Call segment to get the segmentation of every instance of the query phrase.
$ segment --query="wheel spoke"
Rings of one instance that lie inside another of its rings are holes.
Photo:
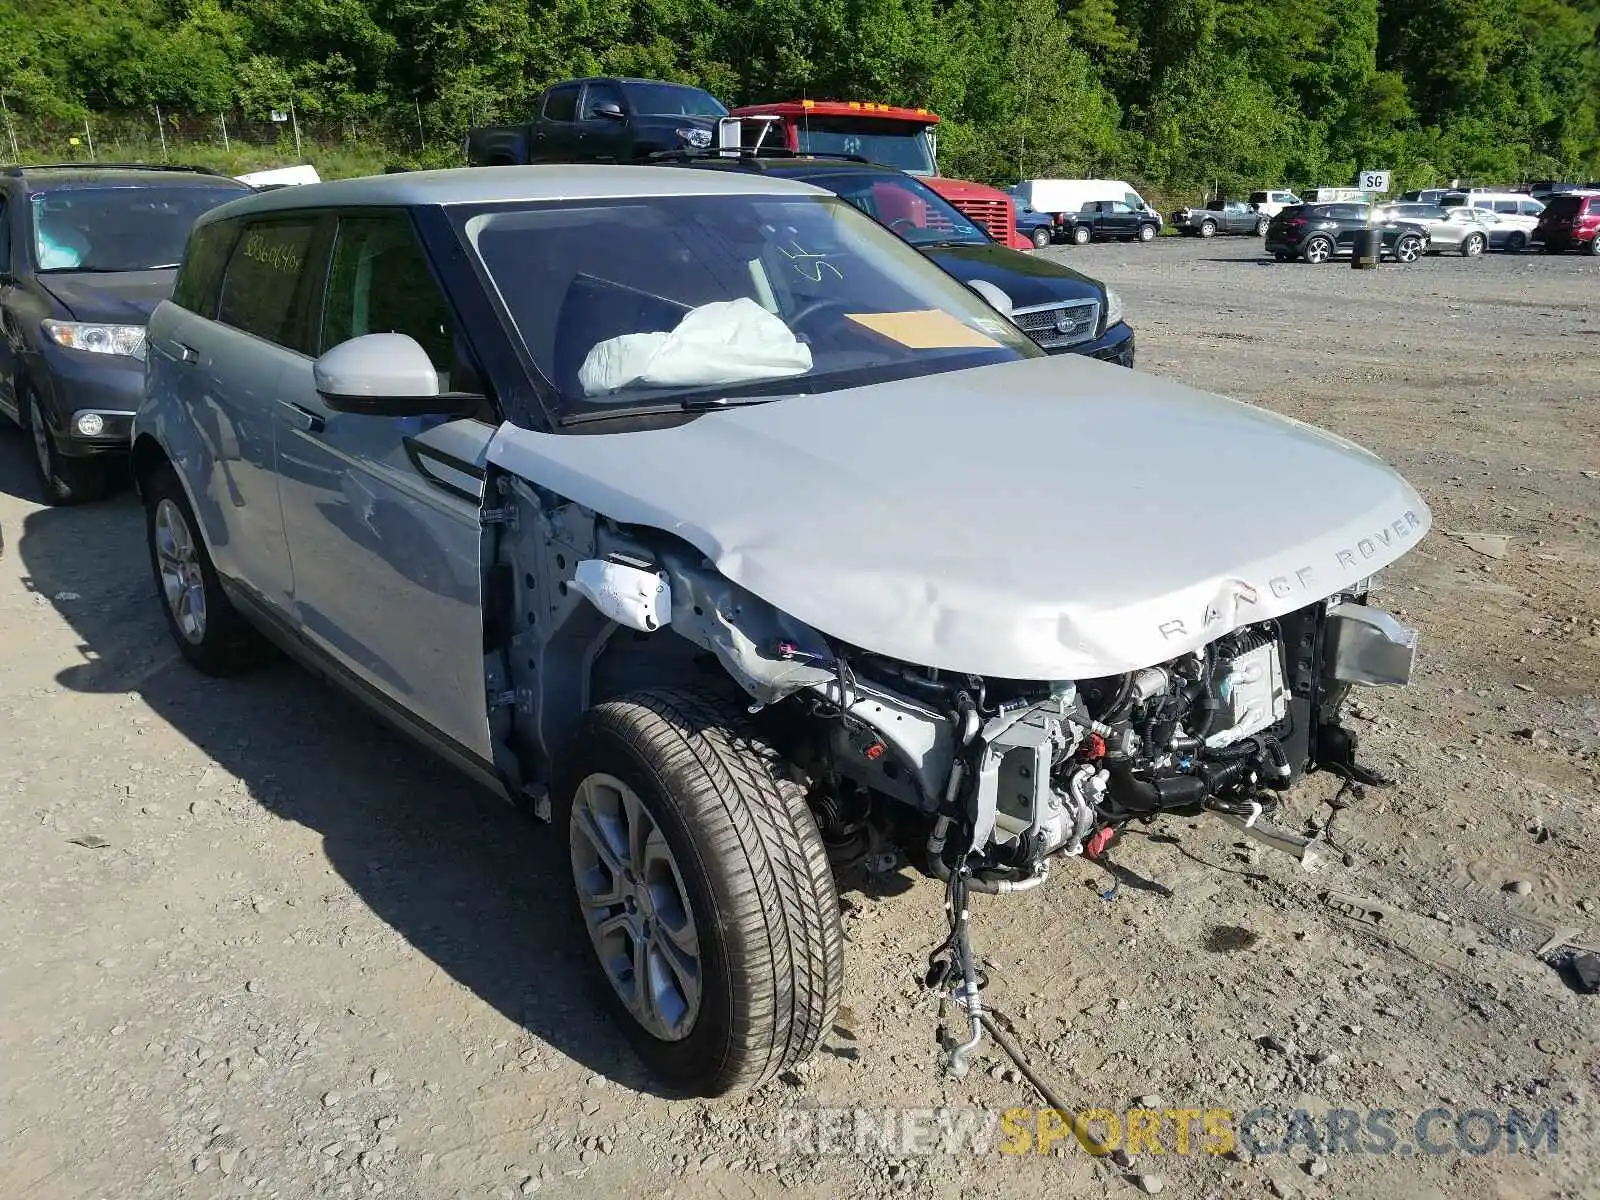
[[[701,991],[697,960],[680,960],[662,940],[644,944],[650,971],[647,977],[649,998],[656,1017],[666,1029],[676,1031],[687,1017],[698,1009]]]

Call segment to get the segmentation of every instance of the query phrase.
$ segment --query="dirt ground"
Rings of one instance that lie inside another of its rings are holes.
[[[1069,1136],[1038,1154],[1034,1116],[1014,1114],[979,1151],[949,1138],[926,1154],[904,1131],[942,1105],[959,1121],[1042,1104],[991,1041],[967,1080],[944,1079],[936,1060],[937,1001],[916,980],[943,927],[941,887],[906,870],[846,893],[847,1007],[815,1062],[752,1096],[711,1103],[667,1099],[653,1090],[584,986],[587,950],[566,934],[567,867],[554,841],[290,665],[227,683],[196,677],[169,646],[149,581],[134,498],[72,511],[39,506],[20,435],[0,431],[0,1101],[0,1197],[356,1197],[992,1195],[1491,1198],[1600,1196],[1600,997],[1581,994],[1538,948],[1552,937],[1600,949],[1600,259],[1491,256],[1367,272],[1262,262],[1254,239],[1050,250],[1120,288],[1139,335],[1141,367],[1319,423],[1371,447],[1407,474],[1434,510],[1435,532],[1387,576],[1380,601],[1422,628],[1421,675],[1409,690],[1364,693],[1356,721],[1372,763],[1400,781],[1333,810],[1337,781],[1315,777],[1290,796],[1286,824],[1327,823],[1349,854],[1311,871],[1211,820],[1158,823],[1123,840],[1109,869],[1073,860],[1031,895],[977,899],[973,934],[999,1007],[1040,1072],[1073,1109],[1155,1109],[1162,1150],[1091,1156]],[[1311,1126],[1276,1115],[1256,1126],[1258,1153],[1178,1153],[1175,1110],[1229,1110],[1234,1131],[1262,1105],[1311,1113]],[[1328,1139],[1330,1110],[1390,1110],[1391,1145]],[[1509,1153],[1495,1129],[1511,1111],[1559,1122],[1556,1142]],[[1137,553],[1111,530],[1085,539],[1063,513],[1063,541],[1083,553]],[[1211,487],[1250,488],[1249,476],[1195,462],[1195,506]],[[1455,535],[1508,534],[1505,557],[1489,557]]]

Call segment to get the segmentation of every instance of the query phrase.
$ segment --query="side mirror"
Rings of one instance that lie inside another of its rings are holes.
[[[1008,294],[998,287],[984,280],[973,280],[968,283],[969,288],[981,297],[989,304],[1008,319],[1013,315],[1014,305]]]
[[[328,350],[313,364],[314,384],[326,404],[335,412],[376,416],[405,417],[435,415],[454,415],[463,409],[462,397],[441,396],[438,374],[426,352],[411,336],[395,333],[373,333],[353,338]]]
[[[595,115],[618,121],[625,120],[625,115],[621,106],[614,102],[603,102],[594,106],[593,111]]]

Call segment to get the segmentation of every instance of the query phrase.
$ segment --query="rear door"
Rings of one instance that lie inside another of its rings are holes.
[[[190,254],[226,258],[213,305],[198,258],[193,273],[186,262],[172,321],[163,321],[148,347],[152,379],[168,373],[198,450],[193,463],[182,462],[216,567],[273,612],[292,624],[292,577],[274,473],[280,377],[296,359],[313,290],[310,268],[317,258],[319,219],[313,214],[290,214],[206,226]],[[199,313],[181,307],[193,302]]]
[[[569,162],[575,158],[579,147],[577,117],[577,108],[581,92],[581,84],[570,84],[552,88],[547,92],[537,126],[538,139],[530,154],[530,160],[536,162]]]
[[[324,301],[311,326],[306,352],[281,379],[279,485],[294,575],[296,611],[304,636],[345,669],[365,688],[484,760],[489,752],[482,668],[479,550],[483,456],[495,426],[493,404],[483,399],[480,419],[398,418],[334,412],[315,390],[312,358],[353,337],[380,332],[406,333],[424,347],[439,374],[441,391],[483,395],[484,385],[407,210],[341,212],[332,230]]]

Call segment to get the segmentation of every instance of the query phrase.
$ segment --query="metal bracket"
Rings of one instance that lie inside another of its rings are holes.
[[[519,526],[518,521],[517,510],[515,506],[481,508],[479,516],[481,526],[504,525],[513,530],[517,530]]]

